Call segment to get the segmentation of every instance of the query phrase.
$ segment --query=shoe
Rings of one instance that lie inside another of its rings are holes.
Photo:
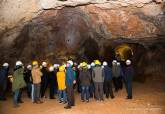
[[[19,101],[17,102],[19,103],[25,103],[21,100]]]
[[[64,101],[63,104],[66,104],[68,102]]]
[[[80,100],[83,102],[85,102],[85,100]]]
[[[50,99],[56,99],[54,97],[50,97]]]
[[[116,97],[112,96],[111,99],[114,99]]]
[[[68,106],[68,105],[63,108],[67,109],[71,109],[71,106]]]
[[[37,104],[42,104],[44,102],[40,100],[39,101],[38,99]]]
[[[17,108],[20,106],[18,104],[13,104],[15,105],[12,107]]]
[[[60,105],[62,102],[63,101],[59,101]]]
[[[128,97],[125,99],[132,99],[132,97]]]
[[[89,100],[86,100],[87,103],[89,103]]]

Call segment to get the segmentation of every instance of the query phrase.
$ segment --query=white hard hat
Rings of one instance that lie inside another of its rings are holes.
[[[4,63],[3,66],[4,67],[8,67],[10,65],[8,63]]]
[[[59,64],[54,64],[53,67],[55,68],[59,67]]]
[[[87,65],[88,69],[91,69],[91,65]]]
[[[126,65],[130,65],[131,64],[131,60],[126,60]]]
[[[50,67],[49,68],[50,73],[51,72],[54,71],[54,67],[52,66]]]
[[[42,62],[42,66],[45,67],[47,67],[47,63],[46,62]]]
[[[118,67],[120,64],[118,61],[117,63]]]
[[[27,68],[27,69],[31,69],[32,67],[32,65],[28,65]]]
[[[73,61],[69,60],[66,62],[69,63],[72,67],[73,65]]]
[[[103,63],[103,66],[107,66],[108,64],[105,60]]]
[[[16,64],[16,66],[22,66],[24,64],[20,61],[17,61]]]
[[[117,63],[117,60],[113,60],[112,63]]]
[[[91,66],[94,67],[95,65],[94,61],[93,63],[92,61]]]

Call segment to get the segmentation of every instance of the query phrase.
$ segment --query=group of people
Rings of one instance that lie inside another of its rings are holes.
[[[133,72],[133,68],[131,62],[131,60],[127,60],[122,64],[116,60],[112,60],[112,65],[107,63],[105,60],[102,64],[99,60],[94,60],[90,65],[85,62],[80,63],[79,65],[70,60],[69,60],[64,64],[58,65],[60,64],[49,65],[45,62],[42,62],[42,64],[40,67],[38,61],[32,61],[32,65],[28,65],[25,69],[22,61],[17,61],[15,66],[13,76],[8,76],[9,67],[9,63],[4,63],[0,71],[0,100],[6,100],[5,96],[7,85],[7,81],[9,77],[12,83],[13,99],[14,107],[19,107],[19,103],[23,103],[22,98],[22,90],[26,87],[28,97],[32,99],[32,102],[38,104],[43,103],[42,98],[46,97],[45,93],[48,87],[49,89],[49,99],[55,99],[55,96],[57,93],[59,102],[67,105],[63,108],[69,109],[75,106],[75,101],[74,92],[75,90],[81,93],[81,102],[89,102],[90,98],[94,98],[98,101],[104,101],[104,93],[107,98],[111,97],[112,99],[115,97],[113,91],[113,85],[116,92],[123,88],[123,82],[124,82],[127,94],[127,99],[132,99],[132,88]]]

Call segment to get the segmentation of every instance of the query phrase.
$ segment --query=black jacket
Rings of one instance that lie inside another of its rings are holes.
[[[86,69],[84,69],[80,71],[79,77],[81,86],[89,86],[91,82],[91,75],[89,71]]]

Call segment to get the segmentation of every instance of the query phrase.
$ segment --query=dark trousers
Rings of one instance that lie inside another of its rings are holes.
[[[0,85],[0,100],[4,100],[5,99],[5,95],[7,86],[7,83],[4,83]]]
[[[119,77],[114,77],[113,80],[116,93],[119,89],[119,84],[120,86],[119,82],[120,83],[119,81]]]
[[[103,100],[103,82],[94,82],[95,90],[95,94],[96,100]]]
[[[54,82],[50,82],[50,86],[49,97],[50,99],[54,98],[55,90],[55,83]]]
[[[34,87],[34,94],[33,92],[34,96],[34,102],[36,102],[40,100],[40,84],[35,84],[33,85]]]
[[[81,86],[82,89],[81,94],[81,100],[89,100],[90,95],[89,92],[89,86]]]
[[[89,89],[90,97],[93,98],[94,96],[94,89],[95,91],[94,87],[94,83],[92,82],[89,87]]]
[[[126,97],[131,98],[132,98],[132,81],[130,81],[124,80],[127,94],[128,96]]]
[[[68,106],[74,106],[75,104],[74,92],[73,85],[69,85],[69,87],[68,85],[66,89],[67,93],[67,96]]]
[[[112,88],[112,80],[107,80],[104,82],[104,86],[106,97],[107,98],[109,98],[109,94],[110,95],[112,99],[114,96]]]
[[[27,82],[27,94],[29,98],[31,98],[32,86],[33,85],[29,82],[28,84]]]
[[[41,90],[40,93],[41,91],[40,95],[41,93],[41,98],[45,96],[45,93],[48,86],[48,82],[46,81],[44,82],[42,82],[41,85]]]

